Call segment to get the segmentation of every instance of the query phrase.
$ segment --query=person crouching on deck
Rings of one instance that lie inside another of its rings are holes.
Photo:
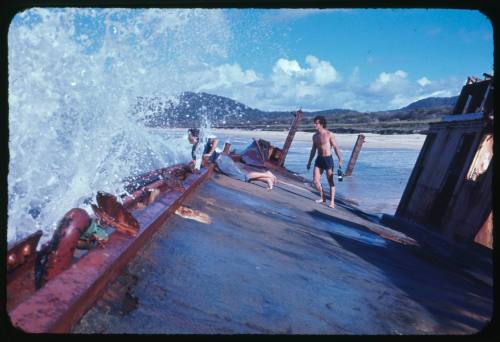
[[[332,147],[333,148],[338,159],[338,167],[342,169],[342,160],[340,150],[332,133],[326,129],[326,119],[322,116],[316,116],[313,120],[316,132],[312,137],[313,142],[307,166],[308,171],[310,168],[311,162],[318,150],[318,155],[315,161],[313,175],[313,182],[320,195],[320,199],[315,201],[318,203],[326,202],[326,197],[322,188],[320,180],[322,174],[326,169],[328,183],[330,188],[330,202],[329,207],[334,208],[335,186],[333,178],[333,172],[334,164],[331,152]]]
[[[209,137],[204,147],[203,152],[202,160],[213,162],[217,158],[218,154],[215,150],[217,146],[218,140],[214,137]],[[188,131],[188,141],[193,145],[191,153],[193,164],[196,160],[196,150],[198,146],[199,142],[199,137],[200,133],[199,129],[195,128],[190,128]]]

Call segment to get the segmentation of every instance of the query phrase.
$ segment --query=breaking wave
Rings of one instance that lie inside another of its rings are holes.
[[[6,239],[10,242],[41,228],[43,232],[42,242],[50,237],[59,219],[72,207],[88,208],[86,202],[100,190],[117,194],[124,192],[122,181],[125,177],[189,160],[190,147],[185,137],[157,134],[155,130],[144,126],[141,121],[153,108],[132,111],[140,96],[157,96],[176,102],[177,93],[190,89],[189,74],[227,56],[227,43],[231,37],[222,10],[182,9],[51,9],[33,8],[15,15],[8,32],[9,114],[8,230]],[[210,118],[204,118],[204,128],[210,128]]]

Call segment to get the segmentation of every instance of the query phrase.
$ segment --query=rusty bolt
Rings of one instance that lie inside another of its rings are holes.
[[[8,255],[8,265],[10,266],[14,266],[16,264],[17,258],[16,254],[12,253],[13,254]]]
[[[29,255],[30,255],[31,251],[31,246],[28,244],[23,247],[22,252],[23,256],[25,256],[25,257]]]

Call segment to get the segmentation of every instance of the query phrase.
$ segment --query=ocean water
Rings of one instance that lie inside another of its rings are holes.
[[[418,155],[419,150],[400,149],[394,148],[378,149],[364,148],[359,155],[351,176],[343,178],[340,183],[335,175],[336,195],[340,196],[354,202],[363,210],[375,214],[387,213],[394,214]],[[289,169],[300,174],[308,179],[312,179],[312,166],[309,172],[305,168],[309,152],[310,146],[298,146],[290,152],[285,166]],[[345,160],[343,168],[344,172],[353,149],[341,149]],[[323,189],[329,192],[325,174],[322,178]],[[334,154],[335,169],[338,163]]]
[[[129,9],[31,8],[16,15],[10,25],[8,33],[9,144],[7,241],[12,242],[39,229],[43,232],[42,243],[50,239],[58,222],[68,210],[77,206],[90,212],[89,199],[94,199],[98,190],[118,194],[124,193],[123,178],[190,160],[190,149],[185,130],[152,129],[144,126],[141,120],[160,108],[137,108],[138,97],[155,97],[176,102],[181,91],[193,91],[193,78],[212,64],[223,64],[235,43],[231,39],[231,28],[222,10],[182,9]],[[398,149],[372,149],[367,143],[361,154],[353,176],[338,185],[338,194],[358,202],[361,208],[375,212],[393,213],[418,154],[418,148]],[[227,132],[220,136],[221,146],[228,139],[236,150],[242,149],[251,142],[251,135],[269,140],[277,146],[282,146],[286,132],[279,135],[263,132]],[[310,143],[310,137],[296,138],[286,162],[288,168],[307,177],[312,176],[305,169]],[[204,134],[208,134],[216,124],[205,110],[201,124]],[[346,164],[354,141],[340,143]],[[226,113],[225,118],[237,114]],[[261,34],[256,29],[256,39]]]

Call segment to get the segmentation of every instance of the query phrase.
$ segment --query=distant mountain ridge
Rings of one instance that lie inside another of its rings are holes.
[[[412,103],[405,107],[401,108],[403,110],[407,109],[428,108],[432,108],[446,106],[454,106],[458,98],[458,96],[455,96],[451,97],[431,97],[422,99]]]
[[[291,111],[264,111],[250,107],[242,103],[229,98],[202,92],[198,93],[192,92],[182,92],[176,101],[163,99],[159,97],[139,97],[134,112],[140,113],[143,121],[147,126],[162,127],[188,127],[200,125],[205,117],[209,118],[212,127],[229,128],[248,128],[281,129],[291,122]],[[345,109],[332,109],[308,112],[304,110],[304,116],[309,119],[317,115],[324,115],[328,121],[335,125],[363,124],[399,121],[423,121],[436,120],[444,115],[451,113],[458,96],[452,97],[433,97],[422,99],[412,103],[405,107],[395,110],[380,111],[368,113]],[[305,126],[304,130],[310,129]]]

